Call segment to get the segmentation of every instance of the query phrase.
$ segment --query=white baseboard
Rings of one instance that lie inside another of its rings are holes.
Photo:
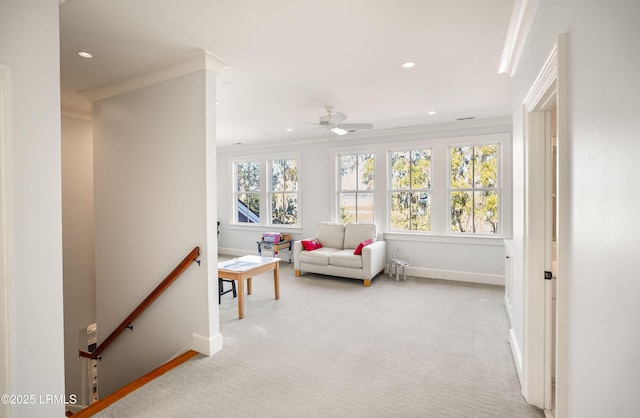
[[[419,277],[467,282],[484,284],[504,286],[504,275],[458,271],[446,270],[418,267],[413,267],[409,266],[407,269],[407,275]]]
[[[457,281],[494,285],[504,286],[504,275],[481,273],[437,269],[409,266],[406,270],[407,275],[417,277]],[[233,256],[256,255],[257,251],[219,247],[217,252],[221,254]]]
[[[509,302],[508,301],[507,296],[505,293],[504,300],[504,305],[506,313],[508,318],[510,328],[513,324],[513,315],[509,306]]]
[[[193,333],[193,343],[191,348],[196,351],[206,356],[211,356],[222,350],[223,346],[223,338],[222,334],[218,333],[213,336],[209,338]]]
[[[257,250],[252,250],[254,251],[249,250],[237,249],[222,247],[218,247],[218,253],[221,254],[233,256],[258,255],[257,254]]]
[[[513,328],[509,329],[509,342],[517,373],[520,383],[521,387],[523,387],[522,366],[522,357],[520,348],[517,342]]]

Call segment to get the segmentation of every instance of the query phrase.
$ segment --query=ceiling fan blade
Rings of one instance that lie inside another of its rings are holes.
[[[341,124],[337,127],[347,130],[373,129],[373,124],[369,123],[348,123],[346,124]]]
[[[310,122],[300,121],[294,120],[292,120],[290,121],[294,123],[305,124],[317,126],[323,126],[322,124]]]
[[[340,112],[336,112],[329,120],[329,124],[332,126],[336,126],[340,125],[343,121],[347,119],[346,115]]]

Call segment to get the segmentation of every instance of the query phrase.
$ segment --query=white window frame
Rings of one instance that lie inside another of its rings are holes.
[[[503,162],[503,145],[500,141],[484,140],[479,141],[474,141],[454,143],[448,144],[447,149],[447,176],[446,180],[447,186],[447,234],[458,236],[477,236],[498,237],[502,238],[503,222],[502,220],[503,216],[503,172],[502,168]],[[457,232],[451,231],[451,221],[450,217],[451,211],[451,193],[454,191],[470,191],[473,193],[477,191],[490,190],[498,192],[498,232],[494,234],[488,233],[466,232]],[[455,189],[451,187],[451,151],[453,148],[468,147],[479,147],[489,145],[496,145],[498,148],[497,159],[498,157],[497,168],[497,185],[493,188],[474,187],[468,188],[457,188]]]
[[[251,229],[264,229],[265,227],[276,228],[284,231],[292,229],[295,230],[301,228],[302,222],[302,194],[301,189],[302,165],[300,152],[286,152],[270,154],[252,155],[240,157],[233,157],[229,159],[229,165],[231,172],[231,180],[232,186],[231,193],[233,197],[230,203],[230,226]],[[273,194],[272,190],[271,179],[272,162],[277,160],[296,160],[298,169],[297,176],[297,207],[298,211],[296,224],[284,224],[272,223],[273,219],[271,207],[271,198]],[[257,223],[238,222],[237,196],[238,194],[237,185],[237,163],[258,162],[260,166],[260,221]]]
[[[412,240],[449,243],[472,243],[494,245],[496,241],[512,238],[512,184],[511,131],[500,131],[461,136],[443,137],[425,134],[412,134],[398,140],[366,145],[350,145],[330,148],[332,181],[331,192],[332,221],[340,223],[338,194],[339,184],[339,167],[337,161],[339,155],[366,153],[375,154],[375,175],[374,218],[379,231],[387,238],[398,240]],[[498,179],[500,184],[499,195],[499,217],[498,234],[474,234],[449,232],[450,213],[449,190],[450,157],[449,150],[451,146],[478,145],[497,144],[499,148]],[[389,197],[391,177],[390,154],[393,150],[419,149],[431,148],[431,232],[390,230],[391,201]]]
[[[267,162],[267,176],[266,183],[267,187],[266,191],[267,199],[264,203],[268,206],[269,224],[270,225],[281,227],[296,227],[300,225],[299,215],[300,217],[300,182],[299,178],[300,172],[300,158],[291,158],[279,157],[277,158],[269,158]],[[297,183],[295,192],[289,191],[274,191],[273,188],[272,178],[273,172],[273,165],[274,161],[282,161],[285,160],[295,160],[297,163]],[[274,195],[288,195],[287,194],[296,195],[297,212],[296,217],[297,222],[294,224],[285,224],[273,223],[272,199]]]
[[[337,180],[335,193],[336,205],[336,218],[338,222],[342,222],[340,210],[340,195],[348,193],[352,193],[356,195],[356,203],[358,200],[358,194],[370,193],[374,195],[373,218],[374,220],[376,216],[376,206],[375,202],[376,192],[376,178],[377,169],[376,165],[377,161],[377,157],[375,152],[340,152],[335,157],[336,171],[335,169]],[[362,155],[372,155],[374,162],[374,185],[372,190],[342,190],[342,179],[340,170],[341,166],[341,157],[346,156],[351,156],[358,157]],[[356,205],[356,222],[361,222],[358,219],[358,208]]]
[[[387,176],[386,201],[387,199],[387,212],[386,216],[387,220],[387,229],[391,232],[398,232],[402,233],[407,232],[411,232],[429,234],[433,231],[433,204],[432,202],[430,207],[431,211],[431,230],[427,231],[419,230],[406,230],[392,229],[391,217],[393,212],[392,205],[392,193],[399,191],[408,191],[412,193],[417,190],[420,193],[425,192],[429,194],[429,198],[433,201],[433,193],[434,181],[433,177],[434,173],[433,166],[433,151],[432,146],[408,146],[406,147],[399,147],[387,150],[386,156],[388,169]],[[392,154],[398,152],[409,152],[411,153],[416,150],[429,150],[430,168],[430,187],[426,189],[394,189],[392,183],[392,172],[393,168],[392,159]]]

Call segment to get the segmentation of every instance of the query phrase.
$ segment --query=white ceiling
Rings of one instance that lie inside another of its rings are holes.
[[[74,112],[89,112],[89,104],[76,93],[146,72],[204,48],[230,64],[218,77],[217,138],[218,145],[271,143],[332,136],[328,131],[295,121],[317,122],[327,104],[349,116],[345,123],[372,122],[375,130],[449,122],[461,117],[491,118],[511,116],[510,80],[507,75],[497,73],[510,19],[513,0],[186,0],[65,0],[60,7],[61,77],[63,109]],[[90,51],[95,57],[87,60],[78,56],[77,51]],[[404,61],[415,61],[416,67],[407,70],[401,67]]]

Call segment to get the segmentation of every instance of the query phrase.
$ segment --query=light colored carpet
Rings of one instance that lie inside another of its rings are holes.
[[[545,417],[543,412],[527,404],[522,397],[507,338],[508,326],[503,305],[503,287],[414,278],[404,282],[379,275],[368,289],[359,281],[307,274],[295,279],[291,264],[282,262],[280,300],[274,301],[272,274],[266,273],[253,279],[253,295],[246,297],[244,320],[238,320],[236,299],[230,294],[224,295],[220,310],[224,349],[212,357],[198,356],[148,384],[96,415],[100,417],[503,417]]]

